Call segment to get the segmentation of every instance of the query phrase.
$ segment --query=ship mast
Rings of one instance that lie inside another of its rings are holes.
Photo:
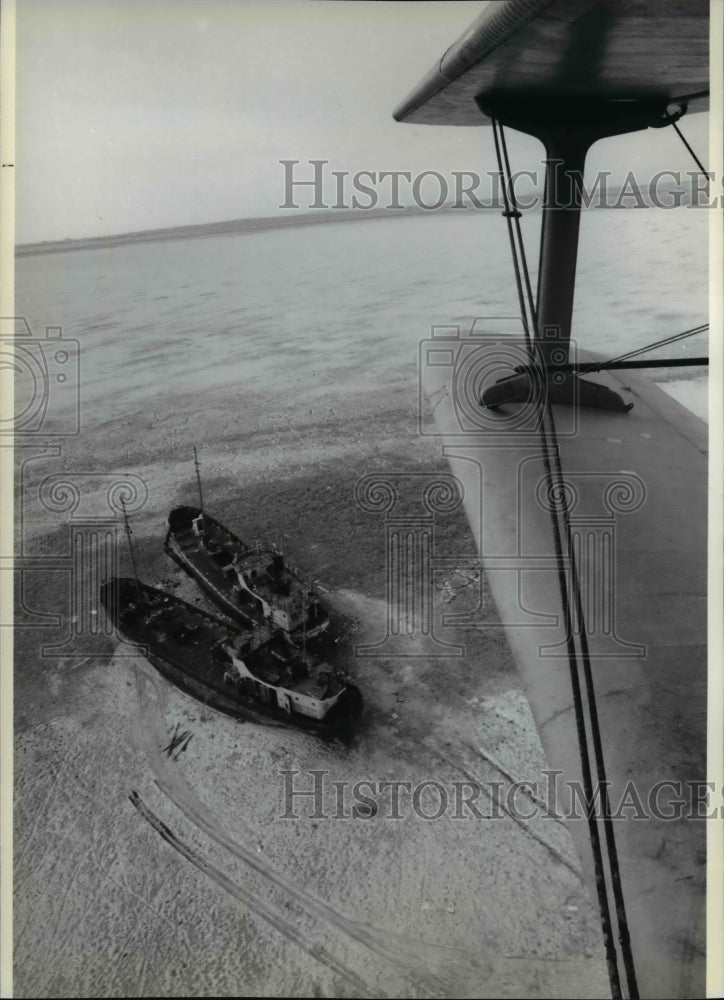
[[[200,474],[200,464],[198,460],[197,449],[195,445],[193,446],[194,454],[194,461],[196,472],[197,483],[199,498],[199,503],[202,519],[202,525],[204,522],[204,516],[202,488]]]
[[[132,540],[132,535],[125,503],[125,500],[121,496],[120,501],[123,512],[125,530],[128,542],[129,549],[137,598],[140,604],[141,600],[141,594],[133,545]]]

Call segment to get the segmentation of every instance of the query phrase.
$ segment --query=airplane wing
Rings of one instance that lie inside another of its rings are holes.
[[[662,98],[674,102],[687,98],[691,112],[708,109],[709,70],[708,3],[701,0],[493,0],[392,114],[397,121],[419,124],[472,126],[491,123],[477,108],[475,98],[482,93],[545,97],[555,100],[564,97],[591,97],[624,100]]]
[[[463,485],[467,515],[552,768],[560,771],[560,803],[583,862],[589,888],[601,908],[613,995],[689,997],[705,993],[705,803],[701,786],[706,774],[707,433],[705,425],[648,379],[631,371],[601,372],[591,377],[590,397],[610,391],[623,403],[613,410],[585,404],[584,396],[551,406],[554,429],[547,434],[540,404],[511,397],[492,409],[480,406],[483,391],[526,359],[525,350],[492,327],[426,342],[421,360],[427,394],[452,470]],[[708,4],[694,0],[506,0],[490,4],[395,112],[397,121],[456,125],[489,124],[492,113],[505,122],[506,109],[547,104],[546,123],[576,106],[567,128],[585,127],[585,105],[665,107],[670,101],[705,110],[708,84]],[[567,307],[555,284],[574,286],[576,234],[545,223],[537,304],[565,329]],[[608,781],[608,807],[598,808],[592,821],[575,805],[575,788],[599,787]],[[546,140],[540,117],[529,130]]]

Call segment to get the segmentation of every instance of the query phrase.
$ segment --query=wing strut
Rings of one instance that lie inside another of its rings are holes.
[[[546,152],[546,171],[537,291],[535,343],[542,368],[564,365],[569,361],[570,341],[583,188],[583,178],[586,155],[592,144],[602,138],[670,123],[672,117],[661,100],[629,101],[595,101],[587,100],[549,101],[521,100],[486,95],[476,99],[482,112],[498,122],[534,136],[543,142]],[[560,371],[556,377],[543,382],[550,403],[593,406],[625,412],[632,407],[613,390]],[[506,402],[525,402],[535,398],[541,387],[529,374],[523,373],[505,379],[486,389],[482,399],[484,405],[494,407]]]
[[[554,417],[546,385],[540,378],[544,373],[545,347],[551,343],[540,338],[540,284],[538,305],[534,303],[514,191],[510,181],[511,173],[503,127],[493,118],[493,130],[498,165],[503,178],[503,195],[522,320],[531,367],[537,367],[538,381],[531,375],[530,382],[536,393],[541,443],[548,493],[556,502],[550,507],[559,585],[565,625],[567,652],[580,760],[587,804],[587,819],[610,985],[614,1000],[623,997],[609,893],[609,881],[618,932],[617,936],[630,999],[636,1000],[639,996],[608,794],[608,783],[596,702],[580,585]],[[606,856],[595,811],[594,773],[603,811],[603,828]],[[554,344],[554,350],[547,355],[555,361],[560,348]],[[576,213],[575,233],[577,238],[579,212]],[[566,572],[566,562],[570,568],[570,581]],[[571,266],[575,269],[575,247]],[[565,226],[552,232],[566,232]]]

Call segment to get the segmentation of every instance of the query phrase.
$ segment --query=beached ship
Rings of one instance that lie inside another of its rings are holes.
[[[218,618],[168,593],[129,577],[109,580],[101,586],[101,601],[118,632],[126,639],[143,647],[146,658],[168,679],[206,704],[233,716],[279,724],[290,724],[322,733],[339,734],[349,729],[361,711],[362,700],[358,689],[343,674],[297,646],[280,630],[246,617],[244,628],[232,629]]]
[[[164,545],[165,552],[194,578],[218,607],[235,621],[245,626],[249,618],[276,627],[303,644],[321,634],[329,626],[329,617],[317,594],[299,570],[288,562],[281,551],[257,542],[252,548],[205,511],[198,453],[194,445],[194,459],[199,501],[199,506],[180,506],[172,510],[168,519],[169,526]]]
[[[259,544],[250,548],[228,529],[200,508],[181,505],[170,512],[168,530],[164,545],[165,551],[194,578],[219,608],[242,625],[250,618],[268,623],[300,641],[316,637],[329,626],[329,618],[317,595],[299,571],[286,560],[282,552]]]

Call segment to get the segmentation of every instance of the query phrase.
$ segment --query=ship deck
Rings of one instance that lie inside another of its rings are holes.
[[[203,574],[211,584],[232,600],[235,584],[225,572],[223,566],[229,565],[234,558],[238,567],[247,577],[251,588],[262,597],[285,610],[292,610],[296,604],[301,605],[304,582],[285,564],[277,574],[272,568],[273,551],[265,549],[259,550],[251,549],[212,519],[206,518],[205,542],[191,529],[177,529],[172,533],[183,556]],[[223,557],[225,553],[231,558],[224,562],[218,560],[216,555]]]
[[[277,636],[269,638],[267,633],[267,641],[263,641],[251,650],[238,642],[229,644],[228,648],[234,651],[235,655],[243,660],[249,671],[258,679],[265,683],[314,698],[330,697],[340,691],[340,685],[331,666],[290,645]]]

